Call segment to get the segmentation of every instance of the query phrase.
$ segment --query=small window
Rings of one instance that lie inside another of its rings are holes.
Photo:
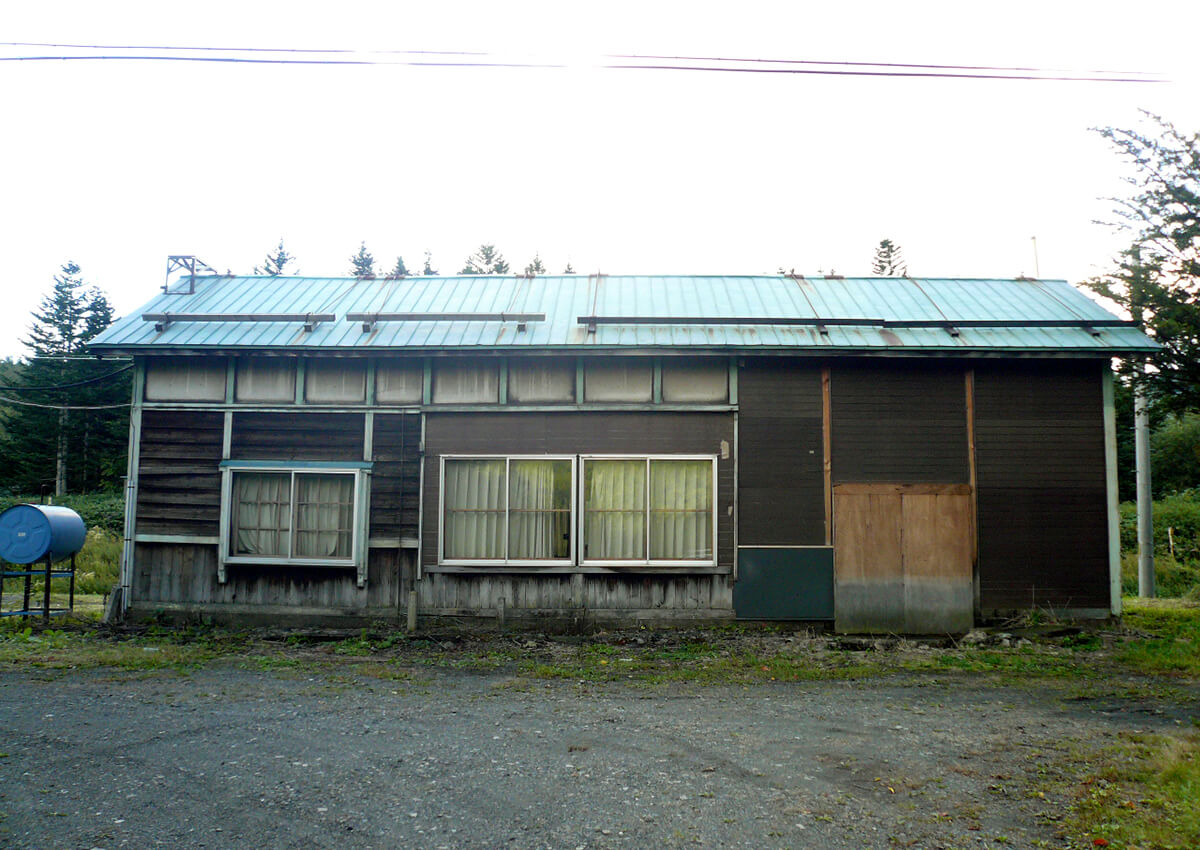
[[[340,359],[307,361],[305,369],[305,398],[307,402],[320,404],[343,403],[362,403],[365,399],[365,383],[366,369],[364,363]]]
[[[465,362],[449,361],[434,362],[432,403],[439,404],[458,404],[499,403],[499,370],[498,361],[474,360]]]
[[[228,468],[227,537],[224,543],[225,562],[284,563],[320,565],[353,565],[356,560],[359,520],[364,514],[358,509],[364,474],[358,470]]]
[[[448,458],[443,461],[443,498],[442,559],[447,562],[504,564],[569,562],[572,556],[572,502],[574,462],[569,458]]]
[[[376,401],[381,404],[419,404],[423,401],[424,378],[423,364],[419,360],[415,362],[388,362],[379,364],[376,373]]]
[[[521,404],[542,403],[569,403],[575,401],[575,387],[576,375],[574,362],[565,363],[549,360],[531,358],[523,361],[512,360],[509,365],[508,382],[508,402]]]
[[[205,358],[177,358],[170,360],[154,358],[148,362],[145,381],[145,396],[147,401],[220,402],[225,400],[226,367],[224,361]]]
[[[729,366],[727,361],[711,359],[662,358],[662,400],[668,403],[725,403],[729,396],[728,388]]]
[[[295,363],[291,360],[276,358],[242,358],[237,361],[235,399],[240,402],[294,402],[296,377]]]
[[[584,390],[585,400],[589,402],[653,402],[653,365],[649,359],[614,358],[610,360],[588,361],[585,365]]]

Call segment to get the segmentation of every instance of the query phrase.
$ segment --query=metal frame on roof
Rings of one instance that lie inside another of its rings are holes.
[[[545,321],[546,313],[517,313],[451,312],[347,312],[346,320],[352,322],[362,322],[364,333],[370,332],[378,322],[397,321],[503,322],[514,321],[518,323],[518,330],[524,330],[527,323]]]
[[[165,313],[143,313],[142,320],[155,323],[155,331],[161,332],[174,322],[200,322],[229,323],[252,322],[303,322],[305,331],[312,331],[320,322],[334,322],[337,315],[330,313]]]

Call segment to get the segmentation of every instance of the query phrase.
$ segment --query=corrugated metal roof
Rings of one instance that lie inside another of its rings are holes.
[[[1117,318],[1063,280],[1008,279],[802,278],[786,276],[673,276],[569,275],[561,276],[445,276],[386,279],[199,276],[190,294],[185,280],[112,325],[91,344],[97,351],[278,349],[314,350],[639,348],[867,350],[925,352],[1067,352],[1098,355],[1152,350],[1157,346],[1135,327],[1031,327],[1028,322],[1111,322]],[[546,318],[519,329],[516,321],[380,321],[366,332],[361,321],[346,320],[348,313],[544,313]],[[301,322],[171,321],[160,331],[143,314],[334,314],[337,318],[306,332]],[[878,323],[1013,322],[1011,326],[945,328],[884,325]],[[778,323],[787,320],[859,320],[863,324],[811,325]],[[638,323],[580,323],[587,316],[636,318]],[[745,318],[745,323],[728,324],[729,317]]]

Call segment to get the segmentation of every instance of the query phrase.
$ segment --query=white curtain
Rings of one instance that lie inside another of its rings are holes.
[[[587,558],[593,560],[645,560],[645,534],[646,460],[586,460],[584,473],[585,505],[584,545]]]
[[[238,472],[234,474],[234,507],[232,519],[233,553],[237,555],[253,555],[271,557],[288,557],[291,509],[290,500],[291,476],[287,473],[262,473]]]
[[[505,460],[469,459],[445,461],[444,500],[444,557],[451,559],[505,559]]]
[[[537,560],[564,559],[570,556],[570,460],[512,460],[509,464],[509,559],[528,559]]]
[[[650,558],[668,560],[712,560],[712,462],[705,460],[651,460],[650,468]]]
[[[316,474],[296,474],[296,513],[295,556],[307,558],[352,558],[354,480],[352,475]]]

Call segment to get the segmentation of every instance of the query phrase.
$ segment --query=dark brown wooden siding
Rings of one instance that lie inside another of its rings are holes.
[[[231,449],[232,459],[264,460],[363,461],[364,419],[362,414],[311,413],[239,413],[234,413]]]
[[[739,546],[794,545],[823,545],[825,538],[821,370],[819,364],[783,359],[750,359],[740,368],[738,382],[739,421],[738,430],[739,458]]]
[[[440,457],[445,454],[562,454],[615,453],[648,454],[720,454],[722,441],[728,443],[730,458],[718,460],[718,564],[732,566],[733,544],[731,508],[733,499],[733,416],[729,413],[562,413],[512,413],[428,414],[426,424],[426,469],[424,505],[423,558],[425,565],[437,564]]]
[[[415,539],[418,534],[421,418],[418,414],[376,414],[373,437],[374,452],[371,484],[370,525],[371,536],[391,538],[402,537]]]
[[[215,412],[145,410],[142,414],[142,424],[138,476],[136,529],[137,533],[214,536],[219,533],[223,414]]]
[[[1040,606],[1105,608],[1109,607],[1106,486],[1102,386],[1104,364],[1089,362],[1034,361],[1028,363],[977,364],[975,388],[978,500],[980,601],[983,612]]]
[[[831,389],[832,439],[832,474],[834,483],[968,483],[969,475],[965,380],[965,367],[960,363],[938,363],[909,359],[898,359],[890,362],[854,363],[837,362],[832,366]]]

